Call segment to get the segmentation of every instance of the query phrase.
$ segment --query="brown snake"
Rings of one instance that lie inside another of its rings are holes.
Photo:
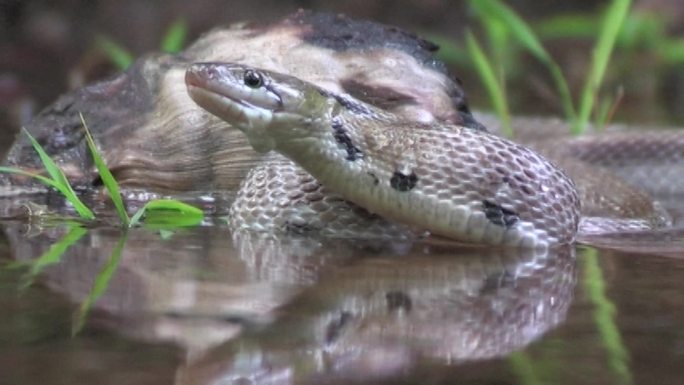
[[[327,191],[299,205],[290,203],[304,195],[298,181],[288,186],[275,186],[273,180],[284,180],[298,171],[286,162],[273,162],[267,166],[271,173],[271,178],[252,173],[243,184],[232,215],[235,224],[261,227],[291,225],[299,220],[306,226],[323,227],[348,211],[340,199],[324,202],[325,195],[338,196],[380,216],[435,234],[469,242],[524,247],[544,247],[572,242],[576,235],[580,217],[580,200],[573,182],[557,167],[531,150],[488,133],[456,125],[435,123],[423,124],[408,121],[344,95],[334,94],[294,77],[233,63],[197,63],[188,68],[186,79],[189,94],[199,105],[244,132],[253,148],[260,152],[277,151],[292,160],[313,176]],[[320,218],[328,213],[329,219],[319,219],[301,212],[314,205],[321,201]],[[648,219],[625,219],[625,228],[649,227]],[[282,205],[278,202],[277,194],[286,194]],[[601,226],[587,219],[587,227]],[[320,187],[313,181],[312,192]],[[606,227],[618,227],[611,221]],[[259,185],[259,179],[270,184]]]

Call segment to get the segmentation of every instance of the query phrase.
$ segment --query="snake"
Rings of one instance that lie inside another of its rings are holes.
[[[188,94],[198,105],[244,133],[254,150],[263,153],[275,150],[313,177],[310,190],[326,189],[320,195],[333,194],[332,201],[348,201],[373,215],[433,234],[464,242],[527,248],[547,247],[575,241],[580,219],[580,199],[573,182],[564,172],[542,156],[523,146],[484,131],[454,124],[411,122],[345,95],[330,92],[293,76],[236,63],[208,62],[192,64],[188,69],[185,78]],[[259,185],[257,171],[247,177],[240,190],[259,212],[251,214],[250,223],[289,222],[299,214],[287,204],[278,204],[268,189],[279,190],[273,183]],[[286,181],[293,173],[291,163],[274,161],[266,167]],[[297,191],[287,199],[297,199]],[[252,211],[246,203],[246,212]]]

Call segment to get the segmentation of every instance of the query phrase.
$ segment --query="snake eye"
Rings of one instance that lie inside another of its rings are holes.
[[[257,72],[252,70],[247,70],[244,74],[243,80],[245,85],[252,88],[258,88],[262,86],[263,84],[263,79],[260,73]]]

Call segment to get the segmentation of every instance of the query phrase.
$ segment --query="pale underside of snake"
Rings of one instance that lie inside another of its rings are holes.
[[[188,68],[186,79],[189,94],[199,105],[244,132],[253,148],[259,152],[276,151],[295,162],[275,161],[253,171],[242,185],[232,213],[234,225],[261,228],[272,226],[325,228],[327,224],[343,221],[361,228],[365,223],[378,222],[379,226],[389,226],[393,222],[421,231],[467,242],[524,247],[542,247],[573,242],[580,222],[580,201],[573,182],[564,172],[540,155],[522,146],[485,132],[452,124],[407,122],[391,114],[343,95],[334,94],[294,77],[231,63],[197,63]],[[354,209],[355,204],[369,212],[364,220],[363,210]]]

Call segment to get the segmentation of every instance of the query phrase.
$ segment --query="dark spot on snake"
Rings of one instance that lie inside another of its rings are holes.
[[[390,312],[401,310],[403,309],[406,312],[410,312],[412,307],[412,303],[411,299],[408,295],[403,292],[399,291],[391,291],[386,293],[385,298],[386,298],[387,308]]]
[[[483,200],[482,202],[485,215],[488,220],[494,224],[507,228],[513,227],[520,219],[517,213],[509,209],[507,209],[495,203],[488,200]]]
[[[396,170],[390,180],[390,186],[398,191],[404,192],[412,190],[416,186],[418,179],[415,173],[412,171],[410,175],[406,175]]]
[[[304,234],[313,232],[317,230],[315,227],[305,223],[294,223],[289,221],[284,223],[284,227],[286,232],[294,234]]]
[[[373,184],[377,186],[379,183],[379,179],[375,174],[371,172],[367,172],[367,173],[373,180]]]
[[[329,344],[335,341],[340,335],[343,329],[353,317],[351,313],[346,311],[342,311],[338,317],[330,321],[326,328],[325,335],[325,343]]]
[[[342,125],[338,120],[334,120],[332,124],[333,131],[333,135],[336,142],[340,144],[347,153],[346,160],[350,161],[354,161],[358,159],[363,158],[363,154],[361,150],[356,147]]]

